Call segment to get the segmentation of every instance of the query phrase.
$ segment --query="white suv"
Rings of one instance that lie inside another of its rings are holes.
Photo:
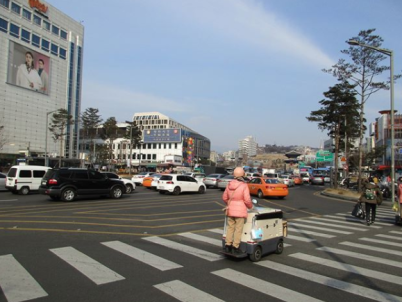
[[[204,194],[206,190],[206,187],[204,183],[190,176],[184,175],[168,174],[166,175],[162,175],[158,182],[157,186],[157,190],[158,190],[160,194],[165,194],[167,191],[175,195],[179,195],[182,192],[197,192],[201,194]]]
[[[122,178],[118,175],[114,173],[110,172],[101,172],[101,173],[106,175],[108,178],[113,179],[118,179],[124,182],[124,184],[126,188],[126,193],[129,194],[133,192],[136,188],[136,186],[134,182],[128,179]]]

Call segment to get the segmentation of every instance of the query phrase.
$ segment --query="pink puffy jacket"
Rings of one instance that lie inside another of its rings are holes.
[[[248,186],[245,182],[235,179],[228,184],[222,198],[227,205],[233,193],[233,196],[228,207],[228,216],[233,217],[240,217],[247,218],[247,208],[250,209],[253,207]]]

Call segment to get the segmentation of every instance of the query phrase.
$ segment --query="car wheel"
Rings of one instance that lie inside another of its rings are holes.
[[[114,187],[113,187],[110,194],[110,197],[114,199],[118,199],[122,197],[123,193],[123,191],[122,187],[118,186]]]
[[[61,199],[64,201],[73,201],[75,199],[76,195],[76,193],[74,189],[70,188],[67,188],[63,190],[61,194]]]
[[[276,249],[275,253],[278,254],[282,254],[282,253],[284,249],[284,247],[283,240],[279,240],[277,243]]]
[[[175,187],[172,193],[174,195],[179,195],[181,191],[180,187]]]
[[[126,193],[128,194],[132,193],[133,189],[132,185],[128,184],[124,187],[126,187]]]
[[[24,195],[28,195],[30,190],[29,189],[28,187],[23,187],[19,190],[19,194]]]
[[[262,250],[261,246],[257,246],[252,254],[249,254],[249,259],[253,262],[257,262],[261,260],[262,256]]]
[[[204,194],[205,192],[205,187],[204,186],[200,186],[198,192],[200,194]]]
[[[260,198],[263,198],[264,196],[262,191],[260,190],[259,190],[257,195],[259,199]]]

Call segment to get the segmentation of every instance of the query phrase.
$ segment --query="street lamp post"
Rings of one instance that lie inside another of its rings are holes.
[[[395,130],[394,119],[394,75],[393,51],[388,49],[384,49],[360,43],[359,41],[351,39],[347,43],[353,46],[359,46],[364,47],[375,50],[386,55],[390,57],[390,96],[391,108],[390,113],[391,117],[391,194],[392,202],[395,202],[395,158],[394,141],[395,133],[394,135]],[[401,222],[401,207],[398,201],[398,216],[400,216],[395,218],[397,223]]]
[[[132,122],[126,121],[126,123],[130,124],[130,162],[129,171],[129,175],[131,178],[132,170],[131,172],[132,168]]]
[[[46,113],[46,117],[45,138],[45,149],[44,160],[45,166],[48,166],[47,147],[48,147],[47,141],[48,137],[48,118],[50,114],[55,112],[58,110],[54,110]]]

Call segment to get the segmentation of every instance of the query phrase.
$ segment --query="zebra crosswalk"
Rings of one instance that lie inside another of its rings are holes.
[[[209,271],[210,278],[217,278],[212,284],[217,288],[208,288],[204,284],[179,278],[175,278],[166,282],[158,282],[152,285],[155,294],[166,295],[178,301],[227,301],[225,296],[218,291],[221,283],[230,283],[240,285],[247,290],[282,301],[331,301],[326,296],[315,291],[307,292],[291,282],[273,282],[264,276],[271,274],[278,274],[294,278],[311,285],[326,287],[340,291],[345,299],[351,300],[355,297],[377,301],[402,301],[402,290],[398,290],[402,283],[402,241],[401,237],[402,233],[399,229],[391,228],[393,212],[381,209],[379,217],[380,222],[375,227],[365,225],[348,214],[342,213],[292,221],[288,222],[288,233],[285,252],[274,262],[270,256],[264,258],[259,262],[248,264],[262,269],[244,271],[244,267],[239,264],[237,269],[225,267],[224,257],[220,253],[222,229],[213,229],[198,233],[182,233],[166,238],[156,236],[144,237],[140,241],[148,244],[138,246],[117,240],[100,242],[96,248],[104,248],[106,253],[124,255],[126,260],[140,263],[160,272],[179,271],[186,268],[186,261],[181,261],[181,257],[174,260],[155,254],[156,249],[148,250],[149,246],[172,250],[184,257],[188,256],[205,263],[220,263],[220,269],[213,265]],[[56,301],[58,297],[50,297],[49,290],[41,285],[16,257],[16,255],[0,255],[0,287],[7,302],[20,302],[43,298],[47,301]],[[48,249],[49,254],[56,255],[55,260],[70,265],[74,271],[92,282],[96,286],[119,283],[130,278],[115,268],[110,268],[88,252],[84,253],[75,247],[68,246]],[[384,287],[378,286],[373,288],[372,284],[377,282],[390,284]],[[344,238],[351,234],[358,237],[352,242]],[[343,280],[341,272],[355,277]],[[391,285],[397,286],[397,290],[389,290]],[[377,233],[371,235],[370,228]],[[334,241],[337,237],[341,237],[338,241]]]

